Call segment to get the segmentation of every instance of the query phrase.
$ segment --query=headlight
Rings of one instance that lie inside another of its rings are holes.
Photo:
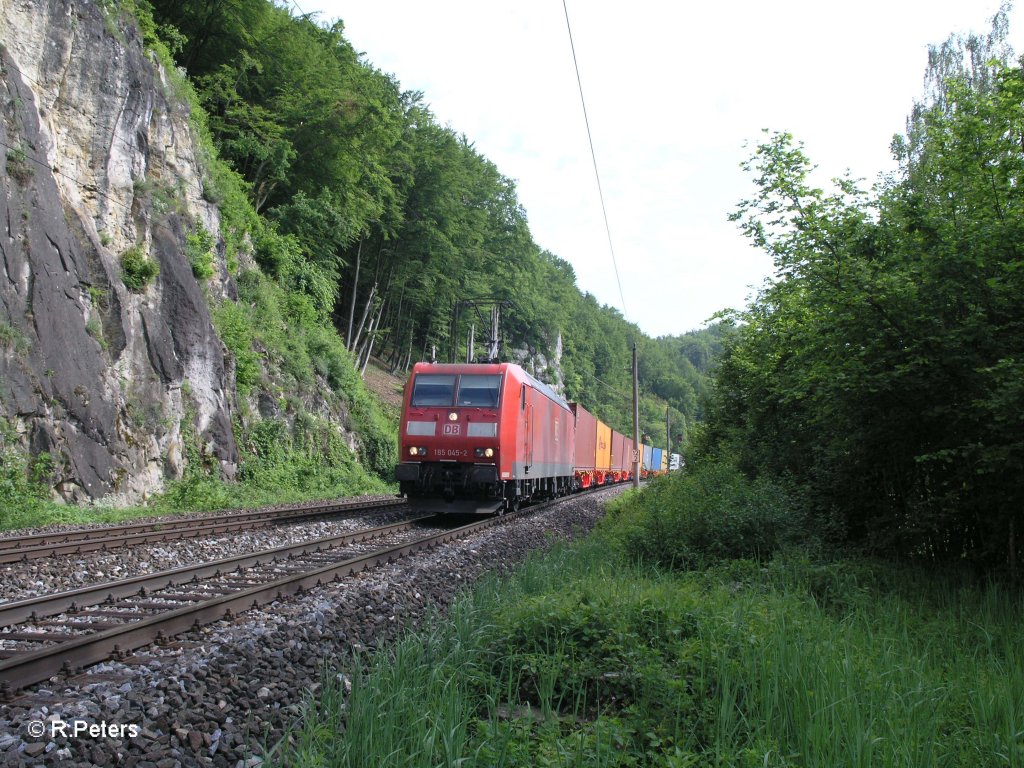
[[[494,448],[475,448],[475,454],[479,459],[484,457],[489,458],[493,457],[494,453]]]
[[[409,447],[409,455],[414,457],[421,456],[425,456],[427,453],[427,449],[424,447]]]
[[[448,419],[453,422],[458,420],[458,413],[456,412],[450,412],[448,415]]]

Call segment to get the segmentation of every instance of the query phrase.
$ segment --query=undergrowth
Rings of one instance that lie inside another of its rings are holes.
[[[672,483],[630,495],[588,540],[532,558],[511,577],[485,579],[454,603],[448,618],[352,664],[350,693],[333,672],[325,676],[323,695],[309,702],[306,718],[269,756],[279,765],[330,766],[812,766],[1024,766],[1024,652],[1018,640],[1024,627],[1024,605],[1018,592],[953,573],[939,575],[856,558],[814,559],[791,542],[770,554],[755,546],[757,557],[703,552],[701,568],[684,570],[639,562],[635,545],[647,515],[659,513]],[[718,494],[739,480],[725,476],[725,485],[706,489]]]
[[[143,505],[117,508],[100,504],[73,505],[53,502],[49,497],[56,461],[48,452],[31,458],[17,443],[16,435],[10,425],[0,419],[0,531],[59,523],[74,524],[120,521],[139,517],[245,507],[254,507],[308,500],[395,492],[394,486],[364,469],[333,425],[304,413],[297,415],[291,425],[282,420],[267,419],[256,422],[240,446],[242,457],[235,482],[221,479],[217,471],[205,465],[194,436],[183,430],[189,459],[183,478],[169,482],[163,492],[150,497]]]

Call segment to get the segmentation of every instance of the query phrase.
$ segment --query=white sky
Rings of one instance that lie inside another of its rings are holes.
[[[871,181],[893,167],[888,148],[893,134],[902,131],[913,100],[921,96],[928,44],[942,42],[953,32],[987,32],[999,0],[863,0],[841,3],[824,0],[738,0],[723,2],[568,0],[568,8],[625,305],[616,282],[590,154],[562,3],[552,0],[294,0],[304,13],[319,11],[321,21],[343,20],[348,40],[373,65],[396,76],[404,90],[421,90],[439,122],[465,134],[502,173],[515,180],[536,243],[574,264],[579,287],[620,310],[650,336],[677,335],[701,326],[716,310],[741,306],[772,270],[770,259],[752,248],[726,216],[755,191],[751,179],[738,168],[766,129],[791,131],[828,178],[850,171]],[[1024,21],[1016,10],[1010,18],[1011,41],[1020,53]]]

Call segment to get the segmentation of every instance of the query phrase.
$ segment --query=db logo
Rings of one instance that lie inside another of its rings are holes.
[[[461,435],[461,424],[443,424],[442,435]]]

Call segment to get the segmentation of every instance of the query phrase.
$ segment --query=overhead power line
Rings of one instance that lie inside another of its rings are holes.
[[[620,397],[625,401],[632,402],[632,396],[624,393],[617,389],[613,386],[605,382],[598,377],[594,376],[594,380],[601,384],[609,390]]]
[[[610,252],[621,301],[624,318],[628,319],[628,313],[618,269],[609,222],[592,136],[572,33],[571,25],[567,7],[566,0],[563,0],[563,5],[576,76],[591,154]]]
[[[77,179],[61,171],[55,167],[50,167],[48,163],[41,161],[35,157],[28,154],[22,148],[12,146],[0,140],[0,146],[12,152],[20,153],[25,156],[21,160],[31,162],[50,171],[53,175],[62,177],[70,181],[77,187],[80,192],[89,191],[98,196],[106,199],[114,204],[119,206],[130,212],[132,210],[131,206],[124,203],[110,195],[103,192],[98,189],[88,189]],[[163,226],[157,222],[154,226]],[[169,228],[168,231],[173,233]]]
[[[118,142],[131,152],[140,152],[144,151],[139,145],[119,135],[116,130],[120,117],[111,124],[108,133],[103,133],[102,138]],[[208,192],[201,184],[192,183],[187,179],[179,174],[176,178],[175,184],[179,190],[183,191],[187,188],[197,194],[201,198],[205,198]],[[46,84],[34,78],[25,71],[10,61],[5,61],[3,67],[14,71],[21,75],[23,79],[35,85],[42,90],[46,88]],[[78,180],[60,171],[55,167],[51,169],[54,173],[75,183],[81,191],[86,191],[86,187]],[[96,190],[88,190],[122,207],[130,208],[112,197]],[[118,95],[117,100],[122,103],[127,103],[131,91],[123,96]],[[197,161],[197,170],[200,176],[209,175],[209,171],[204,171]],[[138,111],[126,111],[121,114],[133,117],[139,117]],[[46,168],[50,167],[33,157],[25,158]],[[59,149],[57,137],[53,135],[52,142],[55,149]],[[148,178],[148,172],[143,172],[143,178]],[[133,183],[140,180],[133,178]]]

